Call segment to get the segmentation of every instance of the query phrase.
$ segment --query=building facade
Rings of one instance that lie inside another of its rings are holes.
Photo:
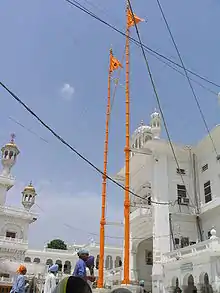
[[[155,111],[151,116],[150,126],[146,126],[142,123],[135,131],[131,139],[130,176],[130,188],[137,196],[130,195],[131,210],[130,215],[130,234],[131,238],[130,245],[130,281],[144,280],[147,291],[162,292],[167,284],[173,284],[176,274],[172,280],[171,274],[167,274],[168,267],[174,273],[177,267],[181,266],[177,259],[166,257],[170,253],[183,250],[187,247],[194,248],[195,254],[197,250],[194,246],[199,245],[210,238],[212,227],[216,229],[217,236],[220,236],[220,155],[220,125],[216,126],[211,133],[196,145],[188,146],[172,143],[172,145],[166,140],[160,138],[161,130],[161,115]],[[120,183],[124,182],[126,169],[122,168],[115,177]],[[204,271],[200,273],[208,273],[211,282],[210,272]],[[209,250],[203,253],[209,254]],[[188,254],[189,259],[193,256]]]
[[[16,162],[19,154],[19,150],[14,140],[14,135],[12,135],[11,141],[1,148],[2,157],[1,155],[2,170],[0,174],[0,285],[7,283],[10,284],[18,266],[21,263],[25,263],[29,276],[33,275],[37,275],[43,279],[49,266],[56,263],[59,265],[59,273],[60,275],[72,273],[76,262],[78,259],[77,252],[80,248],[85,247],[89,249],[91,255],[95,255],[97,267],[98,266],[99,256],[99,246],[92,240],[88,245],[69,245],[67,250],[57,250],[46,248],[39,250],[35,250],[29,249],[28,242],[28,232],[31,224],[37,220],[38,215],[32,212],[32,208],[35,204],[37,194],[31,182],[22,192],[21,198],[22,208],[6,206],[7,191],[14,186],[15,180],[11,173],[12,168]],[[112,247],[105,247],[105,273],[115,269],[121,267],[122,252],[122,248]]]

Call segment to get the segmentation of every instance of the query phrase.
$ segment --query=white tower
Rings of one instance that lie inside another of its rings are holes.
[[[27,211],[29,211],[31,208],[35,203],[35,199],[36,195],[37,195],[34,187],[33,188],[31,181],[30,184],[24,188],[23,192],[22,193],[22,204]]]
[[[16,161],[17,155],[19,154],[19,150],[14,141],[15,136],[13,133],[11,136],[11,141],[4,146],[3,146],[1,150],[2,154],[1,162],[3,167],[2,171],[0,175],[0,206],[5,204],[7,191],[14,185],[14,179],[11,175],[10,172]]]
[[[158,139],[160,138],[161,130],[161,119],[160,115],[156,110],[155,108],[155,112],[151,114],[151,123],[150,121],[151,127],[151,131],[153,135],[153,139]]]

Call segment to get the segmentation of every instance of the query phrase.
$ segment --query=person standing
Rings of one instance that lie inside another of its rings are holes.
[[[144,289],[145,284],[144,280],[142,280],[139,282],[139,286],[137,288],[136,293],[146,293],[145,287]]]
[[[76,264],[75,267],[73,274],[73,276],[82,278],[83,279],[87,282],[88,280],[92,282],[94,281],[94,276],[87,276],[86,267],[86,261],[88,260],[89,256],[89,251],[85,249],[81,249],[78,253],[79,259]]]
[[[95,263],[94,265],[95,260],[94,256],[89,256],[87,260],[86,259],[86,264],[87,274],[88,272],[87,277],[87,282],[90,286],[92,289],[93,283],[95,281],[94,272]],[[91,277],[90,280],[88,277],[89,275],[94,278],[94,279],[93,281]]]
[[[45,280],[44,291],[44,293],[52,293],[56,287],[56,275],[58,271],[58,267],[59,268],[57,264],[55,264],[51,266],[48,271],[49,271],[47,276]]]
[[[26,287],[25,282],[25,276],[27,272],[27,270],[25,266],[24,265],[20,265],[18,269],[17,270],[18,275],[14,282],[11,290],[10,293],[25,293],[26,288],[28,285]]]

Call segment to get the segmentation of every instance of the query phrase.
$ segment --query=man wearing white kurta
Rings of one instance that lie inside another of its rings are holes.
[[[54,265],[52,265],[49,269],[48,275],[47,276],[45,280],[44,291],[44,293],[52,293],[56,287],[56,278],[55,276],[58,270],[58,265],[56,264]]]

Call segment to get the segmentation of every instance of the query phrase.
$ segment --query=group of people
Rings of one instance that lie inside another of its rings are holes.
[[[90,288],[92,288],[92,284],[95,280],[94,271],[94,257],[89,255],[89,251],[85,249],[81,249],[78,253],[79,258],[77,262],[73,274],[74,278],[70,279],[77,283],[76,278],[80,278],[89,285]],[[26,282],[25,277],[27,270],[24,265],[20,265],[17,271],[18,275],[14,282],[10,293],[36,293],[36,290],[30,290],[32,286]],[[48,268],[48,273],[45,280],[44,289],[44,293],[56,293],[57,286],[56,279],[56,275],[60,267],[56,264],[53,265]]]
[[[95,280],[94,271],[95,264],[94,263],[94,257],[89,255],[89,251],[85,249],[81,249],[78,253],[79,258],[77,262],[72,276],[64,278],[57,286],[56,275],[59,269],[58,263],[49,267],[47,276],[46,277],[44,287],[44,293],[68,293],[69,289],[72,293],[74,287],[74,292],[80,291],[78,292],[91,293],[92,285]],[[27,271],[26,267],[24,265],[20,265],[17,271],[18,275],[11,289],[10,293],[36,293],[37,285],[34,290],[33,284],[31,285],[25,281],[25,275]],[[139,286],[139,291],[137,287],[137,293],[146,293],[144,286],[144,281],[140,281]],[[81,292],[80,288],[83,289]]]

